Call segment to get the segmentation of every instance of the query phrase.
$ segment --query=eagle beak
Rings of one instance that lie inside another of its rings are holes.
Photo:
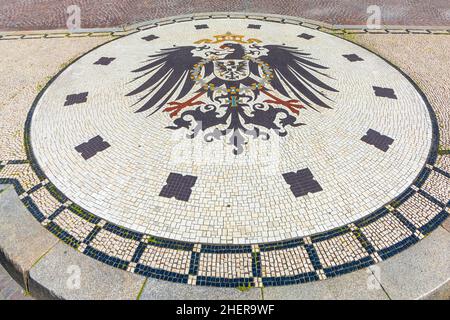
[[[222,45],[218,48],[223,49],[229,49],[231,48],[225,45]]]

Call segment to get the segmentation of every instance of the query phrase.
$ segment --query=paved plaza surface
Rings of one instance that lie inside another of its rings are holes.
[[[390,260],[412,259],[403,253],[414,252],[412,260],[419,261],[431,242],[437,249],[448,240],[450,185],[448,85],[450,65],[445,53],[450,49],[449,35],[345,35],[341,37],[296,24],[246,18],[217,17],[150,26],[124,37],[90,37],[2,41],[5,89],[0,110],[0,184],[14,187],[1,192],[4,200],[0,212],[28,209],[30,220],[22,224],[43,235],[35,236],[26,256],[25,286],[40,297],[46,297],[42,290],[56,261],[63,266],[78,255],[101,265],[89,267],[98,271],[120,269],[119,280],[128,297],[159,298],[146,288],[169,284],[166,290],[184,292],[184,286],[204,287],[260,288],[262,296],[268,288],[334,279],[365,279],[365,271],[376,274],[372,266],[389,266]],[[386,283],[385,295],[374,295],[369,298],[415,297],[394,290]],[[6,248],[15,248],[7,235],[0,237],[6,259],[15,260]],[[442,267],[435,277],[440,285],[448,272]],[[8,297],[15,297],[12,283],[6,283]],[[268,297],[282,298],[275,289],[266,291]],[[18,224],[14,237],[26,240]],[[449,259],[445,251],[435,262]],[[30,77],[22,76],[29,69]]]
[[[32,299],[30,296],[25,294],[23,289],[13,280],[5,269],[0,265],[0,300],[28,300]]]
[[[0,30],[8,30],[65,29],[68,16],[67,8],[72,5],[78,5],[81,10],[81,28],[96,28],[126,25],[132,23],[171,16],[194,13],[219,11],[230,12],[267,13],[295,16],[340,25],[366,25],[368,19],[375,9],[367,10],[371,5],[378,5],[382,14],[381,25],[436,26],[450,26],[450,9],[447,0],[410,1],[406,0],[383,0],[375,2],[367,0],[360,1],[320,0],[283,0],[279,1],[267,0],[247,0],[215,1],[193,0],[188,1],[172,0],[159,1],[139,0],[111,0],[107,1],[87,0],[49,0],[45,1],[35,0],[5,0],[0,2]]]

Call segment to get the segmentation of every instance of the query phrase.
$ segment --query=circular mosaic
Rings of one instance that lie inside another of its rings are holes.
[[[432,110],[414,84],[397,69],[370,51],[334,36],[298,25],[248,19],[204,19],[154,26],[106,44],[81,57],[57,76],[35,102],[27,123],[27,146],[32,164],[41,182],[38,187],[46,190],[58,203],[47,215],[36,208],[35,216],[51,231],[79,250],[106,263],[144,275],[193,284],[226,286],[287,284],[325,278],[375,263],[414,243],[446,217],[447,199],[438,199],[419,189],[433,171],[436,154],[437,130]],[[417,208],[410,218],[399,207],[417,196],[436,207],[417,220]]]

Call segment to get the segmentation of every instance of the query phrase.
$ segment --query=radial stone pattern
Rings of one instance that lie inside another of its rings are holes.
[[[258,286],[281,285],[323,279],[361,268],[385,259],[415,243],[432,230],[448,216],[448,169],[435,167],[438,132],[433,111],[415,85],[396,68],[370,51],[334,36],[296,25],[247,19],[210,19],[175,23],[147,29],[108,43],[83,56],[58,75],[38,98],[31,111],[26,125],[27,149],[37,182],[28,187],[13,179],[22,200],[45,227],[78,250],[105,263],[143,275],[196,285],[229,286]],[[4,163],[0,172],[4,179],[20,163]]]

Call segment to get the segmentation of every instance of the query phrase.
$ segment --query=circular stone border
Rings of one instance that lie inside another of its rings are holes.
[[[41,182],[28,190],[24,189],[17,179],[0,179],[0,183],[6,182],[14,184],[18,194],[33,216],[46,228],[63,241],[77,250],[108,265],[149,277],[194,285],[228,287],[257,287],[283,285],[312,281],[344,274],[379,262],[411,246],[437,227],[449,216],[446,210],[450,203],[443,203],[420,189],[429,177],[434,168],[437,158],[439,131],[435,114],[425,95],[410,77],[390,62],[368,49],[354,43],[382,59],[392,66],[410,82],[421,96],[427,107],[432,121],[432,144],[426,164],[410,187],[389,203],[367,216],[348,225],[316,235],[277,242],[248,245],[215,245],[177,241],[155,237],[126,229],[103,220],[72,202],[49,181],[35,159],[31,146],[30,128],[32,116],[39,100],[56,78],[70,66],[84,56],[116,39],[113,39],[83,54],[53,77],[35,99],[26,120],[24,142],[28,161],[10,161],[6,165],[29,163]],[[427,223],[420,225],[414,224],[397,210],[404,203],[418,193],[433,204],[441,208],[431,219],[427,215]],[[54,213],[46,217],[32,199],[32,193],[44,187],[60,205]],[[402,229],[406,232],[389,239],[380,239],[383,243],[371,241],[364,232],[368,228],[375,228],[375,235],[380,228],[393,230]],[[64,228],[52,221],[63,212],[71,213],[76,221],[76,229]],[[275,21],[271,15],[269,22],[285,23],[282,19]],[[236,18],[246,19],[248,17],[237,14]],[[132,33],[159,26],[155,25]],[[0,164],[0,172],[5,165]],[[205,268],[208,274],[202,273]]]

